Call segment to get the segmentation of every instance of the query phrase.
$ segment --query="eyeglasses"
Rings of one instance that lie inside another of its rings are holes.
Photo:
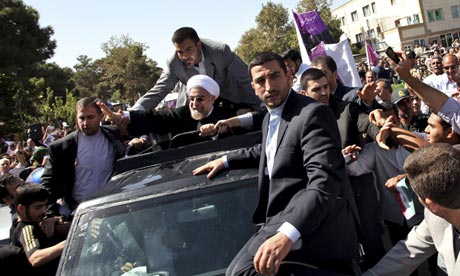
[[[446,66],[442,68],[445,70],[449,70],[449,69],[453,70],[457,68],[457,65],[453,65],[451,66]]]

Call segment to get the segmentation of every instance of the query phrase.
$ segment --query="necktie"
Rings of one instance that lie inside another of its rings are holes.
[[[279,116],[276,114],[270,114],[269,126],[266,144],[267,167],[269,176],[271,177],[271,174],[273,166],[274,157],[276,152],[277,142],[277,136],[279,121]]]

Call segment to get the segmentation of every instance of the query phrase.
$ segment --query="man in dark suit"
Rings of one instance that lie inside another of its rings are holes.
[[[220,92],[219,84],[207,75],[195,75],[188,80],[187,85],[187,92],[189,99],[188,106],[179,107],[174,109],[157,111],[153,110],[145,111],[134,111],[119,113],[113,113],[103,105],[100,105],[103,111],[111,120],[119,125],[120,129],[124,129],[121,122],[128,120],[127,129],[127,133],[132,136],[144,135],[151,132],[157,134],[169,134],[172,136],[182,133],[193,131],[197,131],[209,124],[213,124],[220,120],[237,115],[230,110],[219,106],[215,106],[215,101],[219,98]],[[208,140],[211,138],[207,137],[202,137],[196,134],[187,136],[187,144]],[[212,137],[215,139],[231,135],[228,133]],[[243,131],[240,127],[234,133],[239,133]]]
[[[318,103],[309,97],[302,96],[290,90],[289,75],[283,60],[279,55],[269,52],[257,54],[249,66],[253,88],[269,110],[264,119],[262,127],[263,136],[262,143],[249,149],[236,152],[210,162],[194,170],[194,174],[208,173],[209,179],[225,167],[235,168],[259,166],[259,201],[253,216],[254,223],[263,225],[258,232],[250,239],[237,255],[227,270],[227,275],[254,275],[258,273],[265,275],[275,275],[283,261],[292,261],[311,264],[321,269],[352,275],[356,274],[354,261],[358,256],[358,241],[356,232],[354,215],[356,210],[351,189],[346,177],[344,160],[341,153],[340,138],[334,116],[328,107]]]
[[[221,97],[216,104],[225,105],[235,110],[241,107],[250,107],[253,109],[259,109],[260,101],[255,95],[251,86],[246,64],[234,53],[230,49],[228,45],[217,42],[207,39],[200,39],[194,29],[189,27],[182,27],[175,31],[173,35],[172,40],[176,50],[175,54],[167,62],[167,66],[153,88],[140,98],[133,107],[132,110],[146,110],[154,109],[175,87],[178,82],[186,84],[189,78],[198,74],[207,75],[214,79],[220,86],[221,93]],[[177,100],[176,107],[186,106],[187,96],[184,90],[181,90]]]
[[[78,130],[51,144],[48,149],[49,159],[46,164],[41,180],[41,184],[50,191],[52,198],[52,203],[63,196],[65,204],[61,207],[62,215],[68,215],[86,198],[100,189],[100,187],[108,181],[115,169],[116,160],[124,155],[124,147],[121,141],[121,137],[117,127],[113,126],[100,126],[103,116],[102,111],[96,103],[97,99],[94,97],[87,97],[79,100],[76,105]]]

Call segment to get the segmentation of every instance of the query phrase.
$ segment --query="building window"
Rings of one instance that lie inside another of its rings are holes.
[[[434,10],[429,10],[427,11],[428,17],[428,21],[430,22],[439,21],[443,21],[444,19],[443,15],[442,8]]]
[[[358,20],[358,16],[357,11],[355,11],[351,13],[351,17],[353,22],[357,21]]]
[[[419,15],[418,14],[414,14],[413,16],[413,20],[414,24],[416,24],[420,23]]]
[[[376,6],[375,2],[373,2],[371,3],[371,7],[372,13],[376,14],[374,13],[376,13]]]
[[[453,6],[451,7],[452,15],[453,18],[459,18],[460,16],[460,5],[456,5],[458,6]]]
[[[368,38],[372,39],[376,38],[375,30],[373,29],[371,29],[367,31]]]
[[[411,47],[411,45],[405,45],[404,48],[405,51],[409,51],[412,50]]]
[[[370,9],[369,5],[367,5],[362,8],[364,17],[366,17],[370,15]]]
[[[426,44],[426,40],[424,39],[417,39],[415,40],[414,41],[414,45],[419,45],[424,47],[428,46]]]
[[[364,40],[364,35],[361,33],[357,34],[356,35],[356,41],[359,42],[363,42]]]
[[[341,19],[341,25],[344,26],[345,26],[345,17],[341,17],[340,21]]]
[[[442,47],[449,47],[451,46],[453,41],[453,37],[451,33],[446,33],[448,34],[442,35],[440,37],[441,39],[441,43]]]

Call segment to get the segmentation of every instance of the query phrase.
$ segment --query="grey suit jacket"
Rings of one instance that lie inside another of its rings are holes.
[[[400,241],[372,268],[363,274],[366,276],[399,276],[408,275],[420,265],[424,261],[436,252],[438,252],[438,256],[444,260],[445,266],[449,275],[460,275],[460,259],[454,256],[453,239],[453,232],[452,225],[442,218],[435,215],[428,210],[425,210],[425,219],[421,222],[419,226],[413,228],[405,241]]]
[[[227,156],[230,168],[253,166],[259,165],[259,201],[253,216],[253,221],[257,224],[265,224],[263,233],[259,232],[253,243],[249,248],[249,252],[253,254],[264,240],[276,233],[277,228],[284,222],[289,222],[301,233],[300,248],[296,248],[296,254],[308,259],[336,259],[357,257],[358,245],[352,209],[354,203],[350,185],[346,176],[344,162],[341,152],[340,137],[335,119],[329,107],[321,104],[309,97],[303,96],[291,91],[284,108],[279,126],[277,146],[272,171],[271,180],[266,174],[266,159],[265,146],[267,135],[269,113],[265,116],[262,128],[263,135],[262,144]]]
[[[201,39],[206,74],[212,78],[219,84],[220,90],[220,97],[236,104],[244,103],[258,110],[260,105],[260,101],[251,86],[251,82],[248,71],[248,66],[235,54],[230,49],[228,45],[206,39]],[[153,109],[165,98],[167,94],[171,92],[179,81],[186,85],[189,78],[199,73],[195,69],[187,68],[175,53],[167,62],[167,67],[163,72],[154,87],[148,91],[136,102],[143,106],[146,110]],[[186,99],[185,91],[182,89],[179,93],[177,106],[181,106],[185,105]]]

